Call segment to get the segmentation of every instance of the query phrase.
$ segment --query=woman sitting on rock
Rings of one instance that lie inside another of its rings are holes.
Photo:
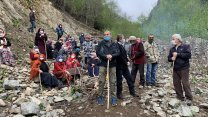
[[[39,58],[35,60],[34,59],[31,65],[30,78],[30,80],[35,80],[38,76],[39,78],[39,73],[41,62],[40,58],[44,58],[45,56],[43,54],[37,55],[39,54],[34,54],[36,55],[34,56]]]
[[[44,56],[40,56],[40,59],[41,63],[39,72],[40,72],[41,81],[42,85],[46,86],[45,87],[50,89],[58,86],[58,88],[62,88],[63,86],[63,84],[58,80],[56,76],[54,76],[50,73],[49,72],[49,68],[46,62],[45,63],[45,59]]]
[[[5,36],[6,34],[4,30],[0,28],[0,62],[1,60],[0,64],[1,63],[11,66],[15,66],[15,62],[13,56],[13,55],[9,47],[11,46],[11,43],[7,40]]]
[[[56,62],[54,64],[54,68],[53,73],[56,77],[60,79],[64,82],[67,81],[68,85],[69,85],[69,84],[72,79],[71,75],[70,74],[67,70],[66,67],[66,63],[64,61],[64,57],[63,56],[59,56],[56,58]]]

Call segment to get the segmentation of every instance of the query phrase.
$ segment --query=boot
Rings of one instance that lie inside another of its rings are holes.
[[[98,99],[98,105],[104,105],[103,100],[103,96],[99,96]]]
[[[112,106],[116,106],[117,104],[117,99],[114,97],[112,97]]]

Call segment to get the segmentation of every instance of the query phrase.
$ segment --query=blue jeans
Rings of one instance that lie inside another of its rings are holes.
[[[147,64],[146,80],[146,84],[149,85],[155,85],[156,77],[156,73],[158,65],[158,63],[151,63]]]
[[[30,32],[34,32],[34,28],[36,28],[36,22],[35,21],[31,21],[31,27],[27,30]]]

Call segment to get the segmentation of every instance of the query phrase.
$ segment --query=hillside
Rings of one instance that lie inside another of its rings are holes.
[[[207,39],[208,33],[208,1],[206,0],[159,0],[157,5],[152,11],[147,21],[143,24],[142,29],[146,36],[149,32],[154,34],[158,37],[165,40],[170,39],[170,36],[174,33],[180,33],[184,37],[192,36],[195,37]]]
[[[53,40],[57,39],[55,31],[57,24],[62,23],[65,30],[65,31],[73,36],[77,39],[79,34],[82,33],[89,33],[95,35],[99,35],[100,33],[99,31],[95,30],[80,22],[74,19],[74,18],[67,14],[62,12],[55,8],[51,2],[47,0],[4,0],[0,1],[0,28],[4,28],[5,29],[7,33],[7,38],[8,36],[11,40],[12,44],[12,48],[15,52],[13,53],[18,57],[24,55],[26,51],[28,54],[29,48],[33,46],[34,34],[28,32],[27,29],[30,25],[28,14],[30,13],[29,7],[33,6],[36,12],[37,22],[37,28],[40,27],[44,27],[49,38]]]

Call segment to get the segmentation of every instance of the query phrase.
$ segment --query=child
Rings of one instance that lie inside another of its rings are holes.
[[[95,52],[92,52],[91,55],[91,57],[88,62],[88,75],[91,77],[98,77],[99,73],[99,67],[98,66],[99,60]]]

